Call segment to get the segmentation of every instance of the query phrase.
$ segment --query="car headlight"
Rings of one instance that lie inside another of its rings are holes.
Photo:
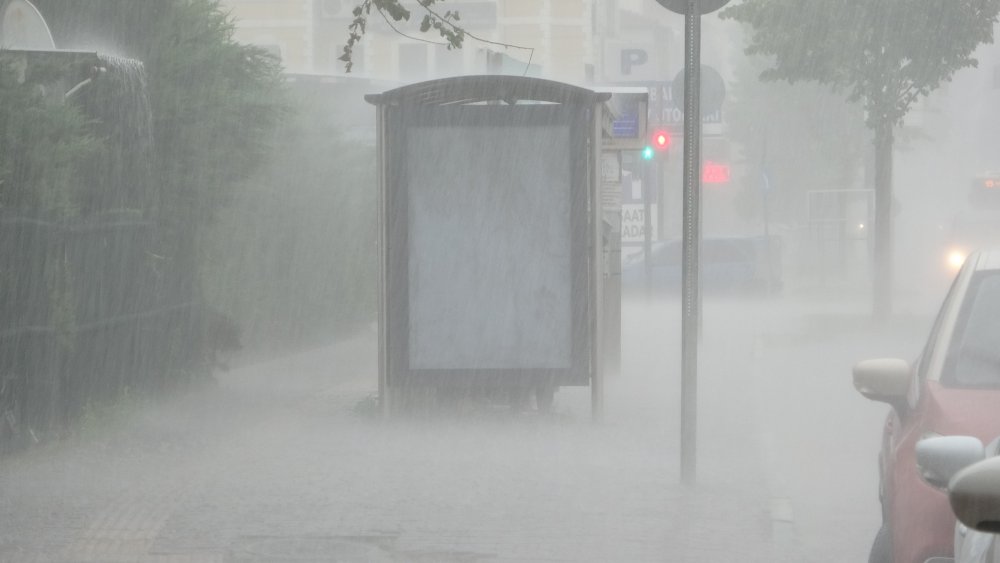
[[[958,270],[963,265],[968,253],[961,249],[951,249],[948,253],[946,258],[948,266],[952,269]]]

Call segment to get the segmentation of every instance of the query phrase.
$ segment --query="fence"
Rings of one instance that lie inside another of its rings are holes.
[[[0,453],[64,427],[89,403],[113,397],[124,389],[161,385],[178,372],[189,371],[202,354],[199,308],[193,299],[179,300],[177,291],[171,291],[168,261],[154,252],[156,228],[150,222],[130,214],[105,215],[95,220],[55,221],[9,214],[0,215]]]

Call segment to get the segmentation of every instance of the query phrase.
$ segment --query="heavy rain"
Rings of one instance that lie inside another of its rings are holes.
[[[915,444],[927,436],[974,435],[974,459],[993,453],[1000,428],[999,327],[988,299],[998,255],[975,253],[1000,243],[1000,47],[994,45],[1000,1],[800,0],[0,0],[0,562],[786,562],[963,563],[972,543],[956,547],[947,476],[934,480]],[[975,385],[955,382],[964,342],[985,347]]]

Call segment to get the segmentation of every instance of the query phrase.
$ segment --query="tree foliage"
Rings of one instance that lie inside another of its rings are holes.
[[[401,33],[392,22],[409,22],[412,12],[397,0],[364,0],[352,10],[353,19],[348,28],[348,37],[339,60],[343,61],[347,72],[351,71],[353,64],[353,50],[356,44],[361,41],[367,30],[369,20],[373,10],[387,22],[397,33]],[[444,39],[448,49],[461,48],[467,33],[459,24],[460,16],[459,11],[447,10],[441,14],[433,7],[439,0],[418,0],[419,5],[423,11],[419,28],[420,33],[426,33],[433,29]]]
[[[13,397],[17,427],[37,430],[70,421],[92,400],[118,396],[122,389],[158,389],[210,372],[215,348],[232,345],[230,326],[207,305],[202,288],[207,231],[253,173],[269,160],[277,125],[287,113],[279,62],[261,49],[234,41],[234,23],[219,0],[34,0],[52,30],[59,51],[0,51],[0,375]]]
[[[232,190],[262,162],[270,147],[271,134],[284,112],[280,61],[260,48],[234,41],[235,24],[219,0],[132,0],[125,5],[119,0],[36,0],[48,22],[60,48],[93,50],[142,62],[152,115],[153,154],[151,175],[165,206],[179,205],[178,214],[190,213],[185,220],[202,224],[228,201]]]
[[[937,88],[957,71],[978,64],[971,54],[979,44],[992,42],[1000,0],[880,0],[876,2],[830,2],[826,0],[745,0],[722,11],[721,17],[746,24],[751,32],[746,52],[751,55],[762,55],[772,60],[772,65],[760,74],[763,80],[814,81],[846,93],[848,100],[860,103],[865,111],[865,122],[873,132],[875,180],[875,220],[873,293],[873,315],[884,320],[891,311],[892,283],[892,171],[894,128],[900,124],[915,102]]]
[[[33,214],[54,219],[75,214],[79,206],[79,183],[75,174],[84,163],[102,153],[105,144],[91,132],[89,119],[77,107],[63,103],[61,93],[50,92],[46,87],[70,71],[68,65],[53,61],[28,67],[24,58],[10,53],[0,52],[0,169],[0,208],[26,210]]]
[[[727,94],[727,136],[740,146],[747,174],[742,183],[753,188],[746,191],[740,207],[750,211],[761,208],[761,190],[768,189],[769,220],[782,223],[794,223],[805,207],[805,191],[814,189],[833,190],[856,186],[861,172],[865,146],[870,135],[865,129],[862,109],[858,103],[850,103],[820,84],[763,82],[757,79],[767,62],[762,56],[746,58],[736,69]],[[763,174],[768,176],[764,186]]]
[[[1000,0],[881,0],[877,2],[831,2],[823,0],[746,0],[722,11],[720,17],[746,23],[752,30],[746,53],[773,57],[773,65],[761,74],[763,80],[816,81],[847,92],[849,100],[863,102],[870,127],[885,123],[897,125],[916,101],[934,90],[960,69],[977,65],[972,53],[979,44],[992,42]]]
[[[294,87],[291,96],[297,111],[281,128],[274,157],[247,182],[211,227],[206,252],[205,288],[209,300],[231,315],[243,329],[244,345],[259,350],[294,347],[322,339],[326,340],[374,321],[377,269],[375,246],[376,190],[374,147],[346,136],[339,114],[346,94],[332,87]]]
[[[218,0],[35,0],[60,49],[96,53],[107,69],[59,104],[39,110],[39,118],[19,130],[5,125],[2,133],[12,139],[14,164],[0,166],[3,170],[22,169],[33,160],[23,157],[34,137],[59,138],[61,145],[52,143],[38,160],[59,165],[59,146],[76,146],[85,140],[100,150],[63,167],[49,165],[45,173],[66,178],[58,193],[73,193],[76,207],[89,214],[126,211],[153,226],[144,253],[153,275],[149,278],[132,277],[143,289],[146,308],[187,307],[193,314],[177,324],[175,354],[196,361],[202,356],[201,327],[203,251],[207,229],[248,179],[269,157],[277,124],[288,114],[279,60],[260,48],[239,43],[234,39],[235,23]],[[46,136],[47,122],[62,114],[64,131]],[[0,94],[5,110],[18,90],[12,86]],[[37,72],[43,67],[31,62],[27,73]],[[56,53],[54,60],[67,57]]]
[[[350,72],[353,66],[354,47],[362,40],[368,29],[373,10],[395,33],[414,40],[443,45],[449,50],[462,48],[466,38],[505,49],[521,49],[529,52],[529,63],[534,51],[533,47],[516,45],[490,40],[470,32],[462,25],[460,11],[451,9],[442,10],[440,6],[449,0],[415,0],[420,10],[420,23],[418,28],[420,33],[436,32],[444,41],[438,41],[408,34],[396,24],[408,23],[413,13],[404,5],[403,0],[364,0],[359,4],[352,11],[353,19],[347,29],[348,33],[344,48],[338,59],[344,62],[346,72]]]
[[[287,110],[283,97],[280,61],[259,47],[237,43],[233,38],[235,24],[217,1],[181,1],[164,25],[154,28],[145,62],[149,70],[151,103],[154,115],[153,132],[158,155],[154,177],[165,184],[162,191],[179,196],[183,210],[206,222],[231,199],[232,191],[264,162],[272,147],[274,129]]]

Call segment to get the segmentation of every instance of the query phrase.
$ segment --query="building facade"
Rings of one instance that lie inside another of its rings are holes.
[[[579,84],[637,84],[669,80],[681,67],[683,42],[683,18],[664,9],[652,0],[442,0],[431,7],[437,12],[457,11],[460,15],[459,25],[468,32],[463,49],[449,49],[436,34],[417,31],[424,9],[413,0],[401,0],[412,13],[411,22],[390,22],[375,11],[369,16],[367,34],[354,51],[352,75],[405,83],[452,75],[492,73],[522,74]],[[280,55],[288,72],[334,75],[345,74],[343,61],[339,61],[358,0],[224,0],[237,22],[237,40],[260,45]],[[718,51],[710,38],[703,45],[704,56],[711,58]]]

